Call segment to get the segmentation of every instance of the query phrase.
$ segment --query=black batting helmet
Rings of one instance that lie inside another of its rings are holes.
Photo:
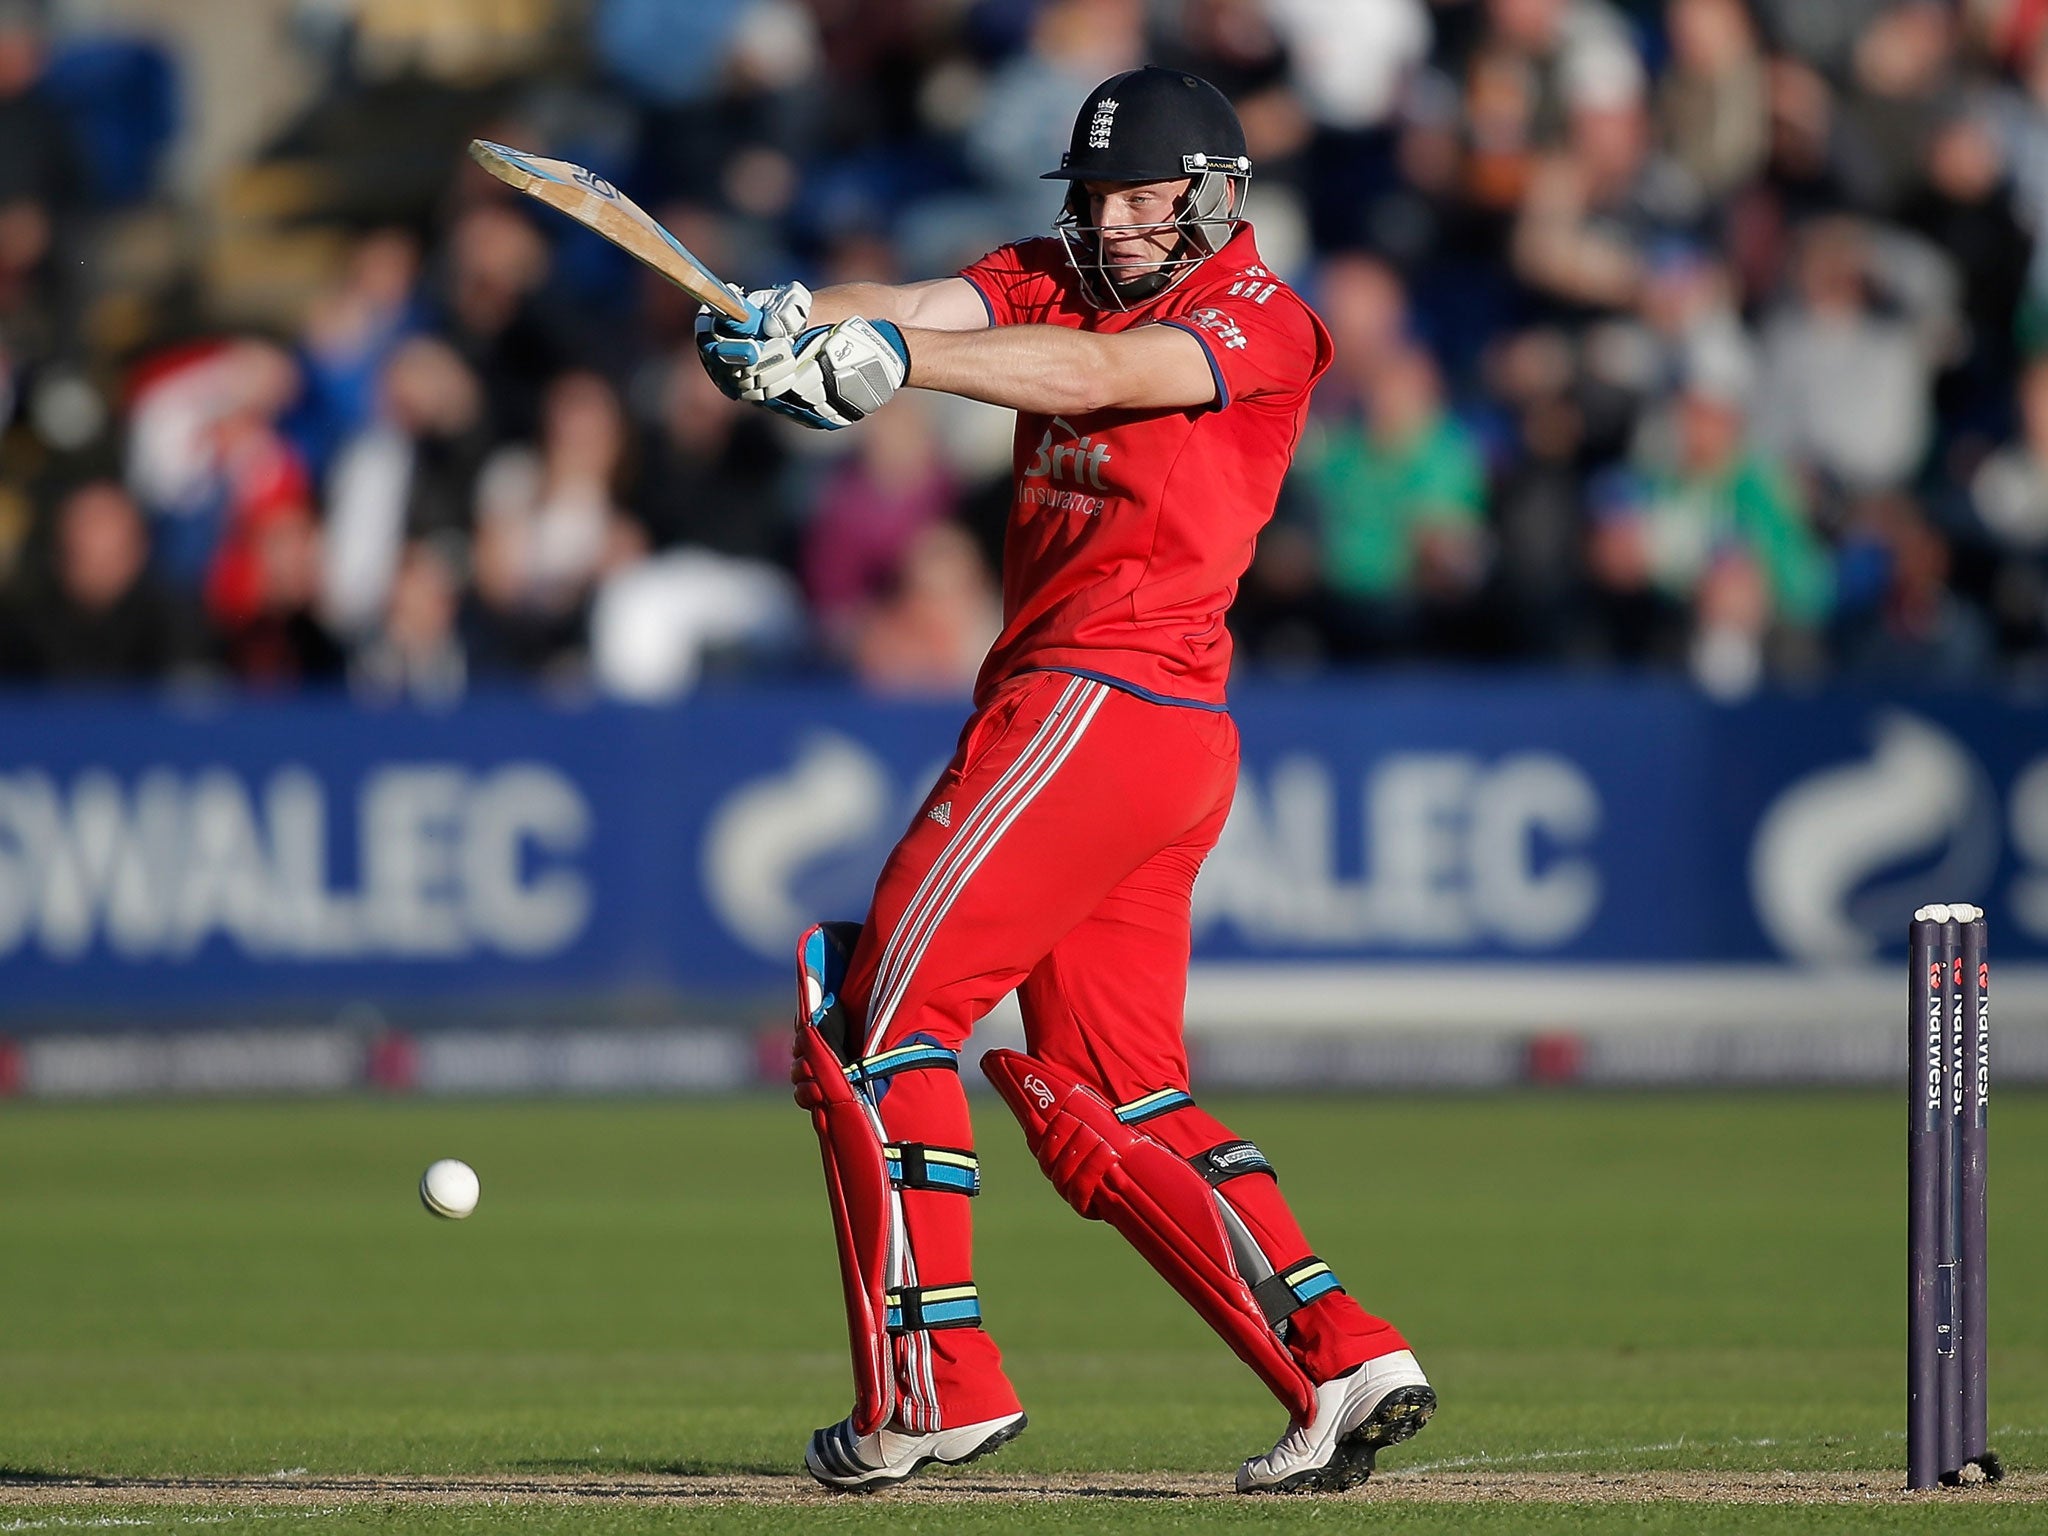
[[[1059,168],[1041,178],[1073,183],[1055,227],[1091,302],[1124,308],[1156,297],[1221,248],[1239,226],[1251,169],[1242,125],[1229,101],[1210,83],[1184,71],[1148,66],[1112,77],[1094,90],[1081,109]],[[1102,227],[1089,223],[1083,181],[1147,182],[1179,179],[1191,182],[1170,220],[1152,226],[1125,226],[1120,232],[1175,229],[1180,237],[1166,260],[1152,272],[1118,281],[1102,257]]]

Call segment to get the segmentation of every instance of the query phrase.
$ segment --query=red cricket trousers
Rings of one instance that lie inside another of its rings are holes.
[[[1228,816],[1238,766],[1237,730],[1226,713],[1153,703],[1093,679],[1044,670],[1006,682],[969,721],[953,759],[884,867],[845,981],[843,1000],[866,1025],[866,1054],[921,1040],[961,1051],[975,1023],[1012,989],[1018,992],[1029,1051],[1098,1088],[1114,1106],[1189,1085],[1183,1025],[1193,881]],[[1015,1412],[1019,1405],[992,1338],[978,1326],[903,1334],[896,1340],[902,1427],[924,1432]],[[1406,1345],[1395,1329],[1335,1291],[1292,1315],[1287,1344],[1316,1382]],[[967,1149],[973,1145],[967,1101],[958,1073],[921,1069],[889,1078],[878,1108],[888,1139]],[[918,1286],[972,1282],[971,1201],[942,1191],[904,1190],[904,1217]],[[1312,1252],[1269,1174],[1245,1174],[1219,1187],[1271,1259],[1283,1266]],[[1145,1120],[1142,1129],[1185,1157],[1236,1138],[1192,1103]]]

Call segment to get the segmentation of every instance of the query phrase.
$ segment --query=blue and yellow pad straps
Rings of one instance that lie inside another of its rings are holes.
[[[900,1333],[958,1327],[972,1327],[981,1325],[982,1316],[976,1287],[972,1283],[941,1286],[906,1287],[888,1292],[886,1298],[886,1326],[892,1332]]]
[[[902,1189],[937,1191],[973,1197],[981,1191],[978,1158],[971,1151],[912,1143],[884,1143],[884,1153],[892,1185]]]
[[[1324,1295],[1344,1288],[1328,1265],[1312,1254],[1276,1272],[1252,1287],[1253,1294],[1269,1323],[1276,1328],[1297,1310]]]

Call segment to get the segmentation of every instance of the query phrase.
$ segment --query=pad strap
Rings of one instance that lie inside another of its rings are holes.
[[[977,1288],[971,1283],[956,1285],[909,1287],[888,1291],[886,1299],[886,1326],[893,1334],[961,1327],[979,1327],[982,1320]]]
[[[902,1071],[915,1070],[940,1070],[959,1071],[959,1053],[929,1042],[915,1041],[856,1061],[845,1068],[847,1080],[856,1086],[881,1080]]]
[[[980,1192],[979,1160],[972,1151],[913,1143],[884,1143],[884,1152],[892,1184],[902,1189],[952,1193],[972,1197]]]
[[[1312,1254],[1273,1274],[1252,1287],[1253,1294],[1268,1322],[1276,1328],[1296,1311],[1325,1294],[1343,1290],[1341,1283],[1327,1264]]]
[[[1146,1094],[1115,1108],[1115,1117],[1125,1125],[1136,1125],[1170,1112],[1192,1106],[1194,1102],[1192,1095],[1181,1089],[1163,1088]]]
[[[1278,1178],[1274,1167],[1255,1144],[1246,1140],[1234,1140],[1219,1144],[1191,1157],[1189,1161],[1211,1186],[1220,1186],[1229,1180],[1246,1174],[1261,1173]]]

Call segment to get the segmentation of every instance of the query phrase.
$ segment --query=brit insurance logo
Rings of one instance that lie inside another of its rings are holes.
[[[1091,151],[1109,148],[1115,114],[1120,104],[1115,98],[1104,97],[1096,103],[1090,124],[1087,146]]]
[[[1106,499],[1086,492],[1109,490],[1101,471],[1112,456],[1107,443],[1078,432],[1064,417],[1055,416],[1044,432],[1031,463],[1025,468],[1019,494],[1022,503],[1097,516],[1102,510]]]

